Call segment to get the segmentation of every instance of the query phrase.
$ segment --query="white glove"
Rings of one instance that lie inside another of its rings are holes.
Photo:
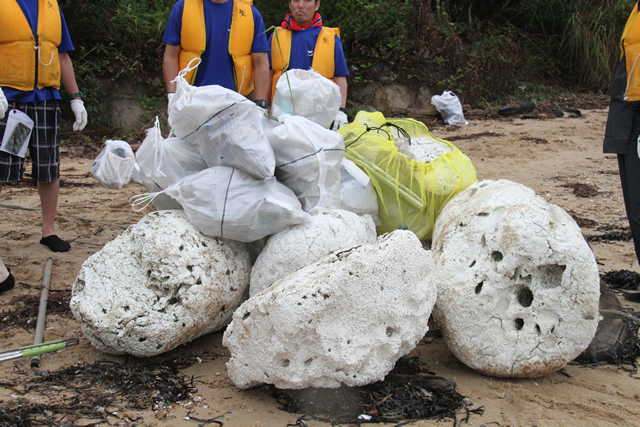
[[[85,127],[87,123],[87,112],[85,108],[82,100],[78,99],[71,99],[71,108],[75,116],[75,121],[73,125],[73,131],[82,131]]]
[[[8,109],[8,102],[1,88],[0,89],[0,119],[3,119]]]
[[[331,130],[336,131],[341,127],[348,124],[348,118],[346,114],[342,111],[338,111],[338,112],[331,126]]]
[[[175,92],[170,92],[167,94],[168,100],[168,106],[169,108],[175,95]]]

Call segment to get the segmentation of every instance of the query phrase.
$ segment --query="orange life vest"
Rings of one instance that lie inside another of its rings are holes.
[[[639,14],[638,7],[638,3],[636,3],[627,21],[620,41],[621,57],[625,57],[627,77],[627,85],[624,97],[624,101],[636,101],[640,100],[640,19],[637,19]]]
[[[234,62],[234,79],[236,91],[246,96],[254,89],[251,52],[254,35],[254,22],[251,8],[252,0],[233,0],[232,20],[229,38],[229,52]],[[181,70],[185,68],[193,58],[200,58],[206,47],[206,31],[203,4],[203,0],[185,0],[182,19],[181,42],[181,50],[179,56],[179,65]],[[197,68],[188,72],[185,77],[186,81],[193,84],[197,72]]]
[[[33,32],[21,8],[15,0],[1,0],[0,8],[0,86],[6,86],[25,91],[32,91],[36,87],[40,89],[47,87],[60,88],[60,66],[57,46],[61,43],[61,17],[57,0],[38,0],[38,19],[37,38],[34,37]]]
[[[317,39],[312,64],[312,68],[324,77],[333,80],[335,69],[335,36],[340,37],[340,28],[322,27]],[[283,73],[287,71],[290,61],[292,37],[292,31],[281,27],[277,27],[272,38],[271,53],[271,67],[274,73],[272,83],[272,89],[271,93],[272,99],[275,92],[276,83]]]

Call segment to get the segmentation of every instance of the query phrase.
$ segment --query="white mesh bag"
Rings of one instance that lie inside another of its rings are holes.
[[[272,103],[272,114],[279,119],[284,115],[295,115],[304,117],[316,123],[325,128],[329,128],[339,110],[341,103],[341,96],[339,88],[335,83],[313,70],[292,69],[283,74],[276,84],[276,89]]]
[[[267,135],[276,155],[276,178],[292,190],[299,199],[303,209],[308,212],[314,208],[334,209],[340,207],[340,189],[341,175],[340,168],[341,162],[344,157],[344,142],[341,134],[329,130],[301,116],[286,116],[283,124],[268,131]]]

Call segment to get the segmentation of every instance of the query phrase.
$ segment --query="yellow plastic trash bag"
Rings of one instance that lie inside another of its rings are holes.
[[[379,234],[399,229],[407,229],[412,231],[422,240],[431,240],[434,222],[441,210],[451,197],[477,181],[476,170],[469,158],[450,142],[434,137],[424,124],[413,119],[386,119],[380,112],[372,113],[360,111],[353,122],[340,128],[338,132],[343,135],[346,150],[345,157],[357,164],[370,178],[377,193],[379,208],[378,216],[380,223],[377,229]],[[438,146],[442,153],[429,162],[417,161],[398,151],[395,139],[408,138],[413,140],[427,141]]]

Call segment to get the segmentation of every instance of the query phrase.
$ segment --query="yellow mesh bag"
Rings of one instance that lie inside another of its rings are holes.
[[[381,224],[377,229],[379,234],[399,229],[407,229],[412,231],[422,240],[431,240],[433,226],[440,211],[453,195],[465,189],[477,180],[475,168],[469,158],[450,142],[434,137],[424,124],[413,119],[386,119],[380,112],[372,113],[360,111],[353,122],[340,128],[338,132],[343,135],[347,158],[357,164],[370,178],[377,193],[379,206],[378,217]],[[395,142],[398,137],[426,138],[443,147],[446,152],[427,163],[414,160],[399,152]]]

